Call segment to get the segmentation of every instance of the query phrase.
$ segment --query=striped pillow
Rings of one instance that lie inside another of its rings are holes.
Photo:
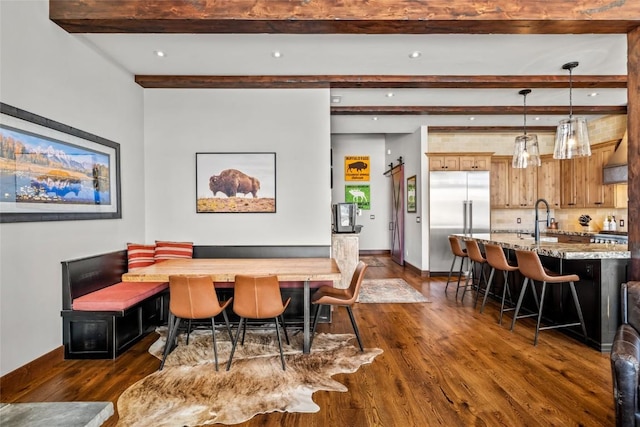
[[[154,258],[156,262],[168,259],[183,258],[192,258],[193,250],[193,242],[182,242],[160,241],[156,241]]]
[[[154,254],[155,256],[155,245],[145,245],[141,244],[127,243],[128,269],[131,270],[137,268],[144,267],[155,264]]]

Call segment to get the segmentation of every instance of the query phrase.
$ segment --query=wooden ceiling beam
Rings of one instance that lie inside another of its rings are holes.
[[[510,126],[428,126],[429,134],[438,133],[509,133],[522,134],[522,127]],[[533,133],[555,133],[558,127],[554,126],[527,126],[527,131]]]
[[[569,75],[561,75],[499,76],[495,75],[455,76],[429,75],[418,76],[412,75],[401,76],[391,75],[257,75],[246,76],[184,75],[135,75],[135,81],[144,88],[325,88],[364,88],[368,89],[383,88],[455,88],[478,89],[509,88],[513,89],[532,88],[569,88]],[[627,75],[579,75],[573,77],[573,87],[594,89],[627,88]]]
[[[432,0],[426,1],[404,0],[316,0],[312,1],[270,0],[244,0],[222,1],[198,0],[49,0],[49,18],[70,33],[245,33],[334,34],[491,34],[555,34],[626,33],[640,25],[640,1],[586,0],[557,0],[545,2],[538,0]]]
[[[524,115],[524,110],[523,106],[333,106],[331,109],[331,115]],[[573,114],[585,114],[612,115],[627,114],[627,106],[577,106],[573,105]],[[568,114],[569,106],[527,106],[526,113],[534,115],[559,115]]]

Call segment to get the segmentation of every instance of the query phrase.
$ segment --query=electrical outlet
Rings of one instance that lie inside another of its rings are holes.
[[[521,224],[521,218],[517,218],[517,223],[520,224]]]
[[[620,227],[624,227],[625,226],[625,222],[624,219],[620,219],[619,224],[620,222]]]
[[[422,222],[421,221],[420,217],[416,217],[416,222],[418,223]]]
[[[373,215],[370,215],[370,220],[374,220],[375,219],[375,215],[371,214]]]

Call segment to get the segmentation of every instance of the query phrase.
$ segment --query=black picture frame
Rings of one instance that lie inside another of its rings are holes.
[[[122,219],[120,167],[120,144],[84,131],[4,103],[0,104],[0,223],[113,219]]]
[[[218,152],[216,153],[196,153],[196,213],[276,213],[276,152]]]

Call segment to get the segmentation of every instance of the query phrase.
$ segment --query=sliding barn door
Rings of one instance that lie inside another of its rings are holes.
[[[391,228],[391,259],[400,265],[404,265],[404,166],[401,164],[391,169],[392,187],[392,212],[390,228]]]

